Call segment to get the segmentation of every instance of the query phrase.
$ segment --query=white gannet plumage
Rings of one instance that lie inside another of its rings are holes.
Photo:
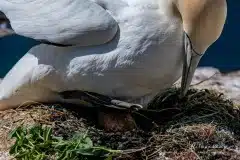
[[[174,13],[173,0],[61,0],[1,0],[0,9],[10,21],[13,29],[17,34],[32,38],[43,42],[64,45],[64,47],[46,44],[40,44],[30,49],[7,74],[0,85],[0,108],[7,108],[19,105],[27,101],[49,102],[54,101],[64,102],[65,100],[57,93],[72,90],[81,90],[88,91],[115,97],[124,97],[128,99],[135,99],[143,97],[146,95],[153,95],[160,91],[169,87],[181,77],[185,53],[192,54],[192,47],[189,37],[185,35],[182,19]]]

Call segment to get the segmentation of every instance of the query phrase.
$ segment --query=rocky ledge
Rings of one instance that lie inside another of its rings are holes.
[[[232,100],[237,104],[240,104],[240,71],[235,71],[227,73],[221,73],[218,69],[210,67],[201,67],[196,70],[192,83],[192,86],[199,89],[212,89],[222,93],[228,98]]]

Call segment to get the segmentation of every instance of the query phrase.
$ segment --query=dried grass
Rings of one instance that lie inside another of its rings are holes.
[[[8,151],[9,147],[13,144],[13,141],[8,139],[8,135],[10,131],[18,126],[23,125],[27,126],[35,124],[47,125],[52,127],[55,135],[60,136],[67,139],[78,131],[87,131],[95,144],[117,149],[123,150],[123,154],[115,159],[123,159],[135,160],[143,159],[147,160],[160,159],[186,160],[209,159],[227,159],[229,160],[240,159],[240,140],[239,136],[240,130],[240,110],[229,100],[225,99],[222,94],[207,90],[199,90],[191,89],[185,98],[181,99],[178,97],[179,93],[179,89],[173,88],[160,95],[157,95],[149,105],[149,110],[141,110],[132,114],[138,126],[138,128],[124,132],[107,132],[97,126],[96,121],[95,113],[84,109],[79,112],[66,109],[69,106],[61,105],[46,105],[38,104],[11,110],[0,112],[0,152]]]

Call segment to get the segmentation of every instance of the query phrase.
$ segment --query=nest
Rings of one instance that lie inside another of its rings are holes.
[[[212,90],[204,89],[205,90],[190,89],[185,97],[181,98],[179,96],[181,91],[177,88],[172,88],[161,94],[156,96],[149,104],[148,108],[152,110],[156,110],[160,113],[162,110],[165,119],[160,122],[167,128],[170,126],[174,127],[178,127],[183,125],[201,123],[208,123],[215,124],[221,127],[229,129],[239,135],[240,127],[240,123],[239,118],[240,120],[239,114],[240,116],[239,108],[233,104],[231,100],[225,98],[224,94],[216,92]]]
[[[201,90],[191,89],[184,98],[179,98],[179,88],[172,88],[157,96],[149,103],[148,110],[142,110],[130,112],[136,124],[137,128],[122,132],[109,132],[96,125],[98,120],[96,117],[99,111],[97,108],[89,109],[85,108],[80,111],[73,110],[68,108],[74,108],[67,105],[48,105],[38,104],[12,110],[0,112],[0,132],[1,136],[0,141],[0,152],[7,151],[14,141],[7,138],[9,132],[18,126],[23,125],[28,126],[31,124],[38,124],[50,126],[53,130],[54,135],[69,139],[74,133],[87,131],[95,146],[105,146],[112,149],[121,150],[121,154],[113,159],[130,159],[128,160],[146,159],[150,160],[157,159],[167,159],[181,160],[185,159],[189,160],[206,159],[240,159],[239,149],[240,147],[239,135],[240,131],[240,110],[229,100],[224,98],[224,95],[210,90]]]

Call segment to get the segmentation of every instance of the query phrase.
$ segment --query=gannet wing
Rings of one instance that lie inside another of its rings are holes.
[[[6,16],[10,20],[11,26],[16,33],[20,35],[38,40],[43,41],[65,45],[76,45],[85,46],[98,45],[103,44],[111,40],[115,35],[118,29],[118,25],[114,18],[110,15],[108,11],[94,1],[90,0],[1,0],[0,9]]]

